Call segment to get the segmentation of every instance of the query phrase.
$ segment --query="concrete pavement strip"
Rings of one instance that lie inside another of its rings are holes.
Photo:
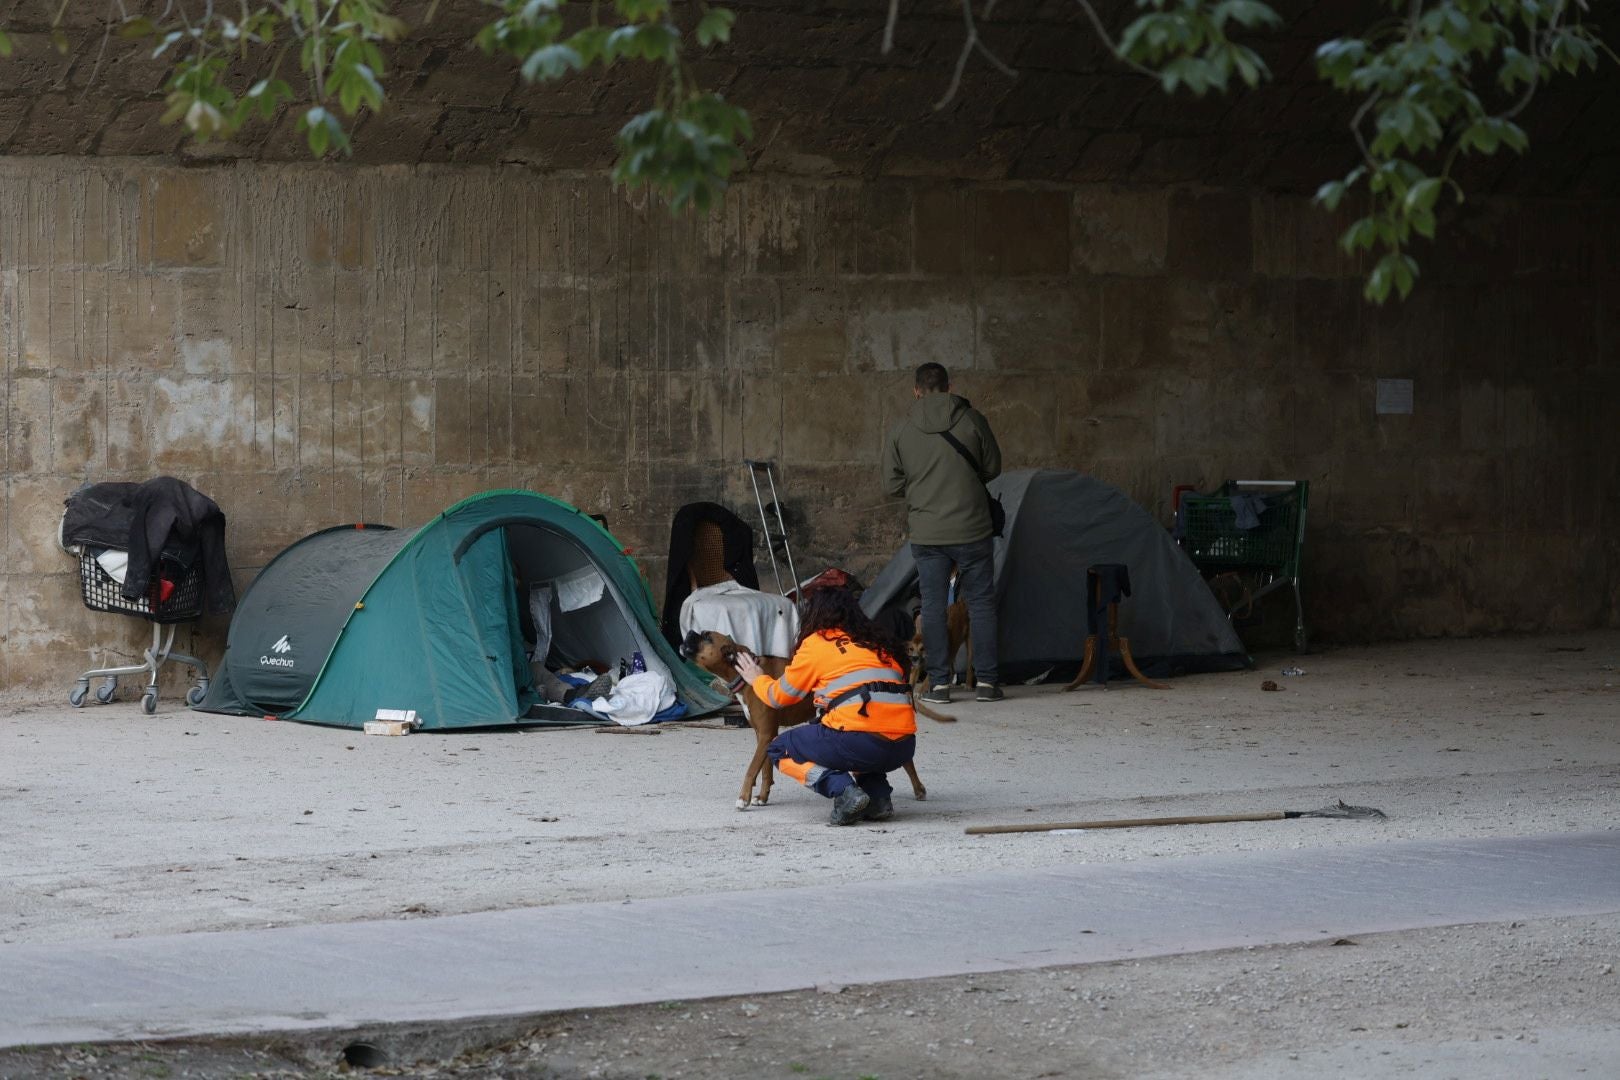
[[[1239,947],[1313,942],[1353,934],[1620,911],[1620,832],[1600,832],[1479,840],[1393,842],[1371,846],[1213,855],[1025,871],[882,879],[830,886],[528,908],[461,915],[72,943],[0,946],[0,1046],[344,1028],[366,1024],[509,1017],[563,1010],[778,992],[815,987],[1089,963]]]

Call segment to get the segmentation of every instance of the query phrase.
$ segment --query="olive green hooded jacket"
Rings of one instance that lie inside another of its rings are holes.
[[[971,543],[990,538],[992,529],[984,485],[1001,472],[1001,452],[986,419],[965,399],[947,392],[928,393],[916,400],[908,416],[887,438],[884,449],[885,491],[892,497],[904,497],[907,503],[909,540],[916,544],[943,546]],[[979,474],[975,475],[970,464],[939,434],[947,430],[979,461]]]

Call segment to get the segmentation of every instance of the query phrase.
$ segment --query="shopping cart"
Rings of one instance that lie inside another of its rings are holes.
[[[188,566],[166,552],[161,558],[147,595],[132,600],[123,596],[122,585],[106,571],[99,558],[108,549],[86,544],[65,544],[59,523],[58,542],[61,549],[77,558],[81,597],[87,609],[142,618],[152,623],[152,643],[140,664],[89,670],[81,674],[68,698],[72,707],[83,707],[89,695],[91,680],[98,678],[105,680],[95,690],[96,701],[106,704],[112,700],[120,677],[145,673],[148,677],[140,704],[147,715],[156,712],[159,672],[166,662],[184,663],[196,673],[196,681],[185,697],[190,706],[201,702],[209,686],[209,668],[200,658],[173,651],[176,624],[196,619],[201,614],[203,598],[202,560],[198,557]]]
[[[1177,488],[1175,501],[1178,541],[1207,580],[1230,580],[1239,586],[1237,597],[1224,603],[1229,619],[1252,611],[1254,603],[1279,588],[1292,587],[1296,617],[1294,645],[1301,652],[1308,646],[1299,582],[1308,498],[1308,481],[1229,481],[1210,494],[1186,494],[1184,488]]]

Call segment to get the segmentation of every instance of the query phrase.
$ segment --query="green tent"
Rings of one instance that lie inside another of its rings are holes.
[[[231,623],[224,660],[197,709],[359,728],[381,709],[414,709],[424,730],[505,725],[532,719],[589,719],[575,710],[538,705],[520,610],[534,584],[551,583],[572,600],[551,605],[550,654],[561,662],[617,665],[640,651],[648,668],[665,674],[692,716],[715,711],[726,702],[709,687],[709,676],[683,661],[659,633],[650,590],[639,570],[608,530],[570,505],[532,492],[501,489],[466,498],[414,530],[352,524],[324,530],[298,540],[267,565],[241,599]]]

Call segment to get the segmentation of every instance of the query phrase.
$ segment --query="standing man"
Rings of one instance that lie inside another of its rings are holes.
[[[929,685],[921,699],[930,703],[949,704],[951,675],[956,658],[948,653],[947,602],[951,569],[955,565],[959,595],[965,600],[969,616],[977,701],[999,701],[1004,695],[998,683],[997,632],[993,572],[993,523],[986,483],[1001,473],[1001,454],[987,420],[966,400],[950,393],[949,373],[939,363],[925,363],[916,369],[913,406],[907,419],[894,430],[885,446],[885,488],[888,495],[907,499],[909,541],[919,574],[923,639]]]

